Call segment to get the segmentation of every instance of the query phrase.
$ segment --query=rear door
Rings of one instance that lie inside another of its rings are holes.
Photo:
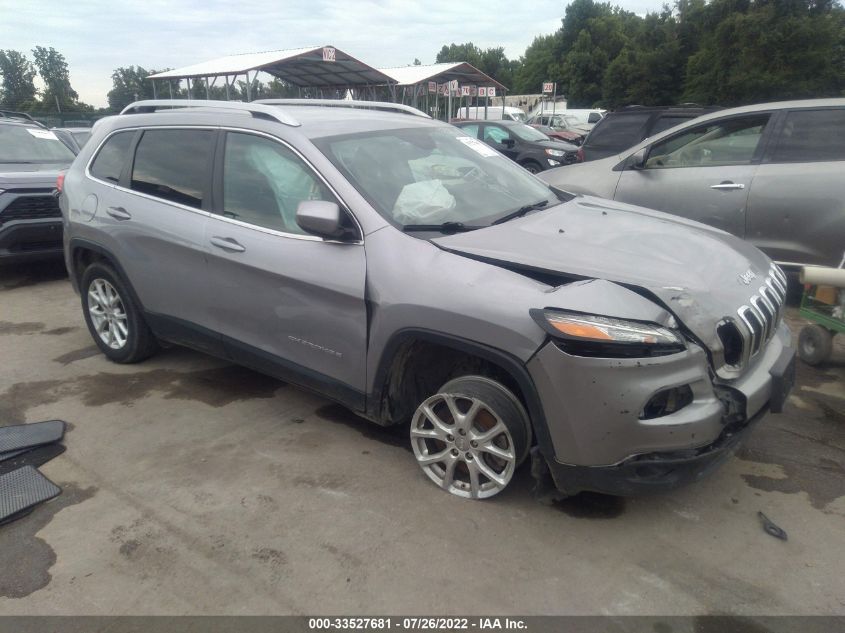
[[[661,140],[649,148],[644,166],[640,168],[625,168],[619,180],[615,196],[617,200],[660,210],[711,225],[741,237],[745,235],[745,216],[749,190],[761,156],[766,131],[771,114],[763,113],[719,119],[691,127]]]
[[[277,139],[255,133],[228,131],[221,140],[215,164],[215,205],[205,233],[213,298],[208,309],[213,329],[223,334],[231,358],[284,379],[307,385],[358,408],[364,404],[367,320],[365,302],[365,252],[361,239],[348,242],[330,241],[303,232],[296,223],[296,207],[303,200],[324,200],[340,202],[329,187],[297,152]]]
[[[207,306],[207,273],[204,236],[210,202],[211,159],[218,132],[213,129],[154,128],[141,131],[133,140],[132,160],[121,176],[120,183],[110,191],[105,190],[96,215],[111,240],[112,248],[141,300],[154,328],[168,327],[168,336],[178,340],[186,336],[184,341],[211,352],[219,351],[214,345],[202,343],[202,337],[192,340],[197,327],[209,326]],[[110,176],[105,170],[100,177],[107,180]],[[97,170],[99,157],[91,167]]]
[[[758,170],[751,187],[748,208],[747,238],[778,262],[839,266],[845,257],[845,107],[830,108],[798,109],[785,112],[777,136]]]

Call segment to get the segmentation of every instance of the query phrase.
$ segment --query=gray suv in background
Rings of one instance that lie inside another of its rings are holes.
[[[60,197],[64,217],[66,262],[93,339],[107,357],[123,364],[147,359],[163,341],[193,347],[319,392],[380,425],[405,424],[421,472],[441,488],[460,497],[489,498],[506,488],[519,464],[530,455],[533,475],[570,495],[585,489],[628,496],[693,482],[728,457],[756,421],[781,408],[791,386],[794,364],[789,331],[781,320],[786,278],[761,251],[727,233],[661,213],[553,189],[479,140],[406,106],[363,102],[294,100],[253,103],[151,101],[130,105],[122,115],[102,120],[68,173]]]
[[[54,133],[25,115],[17,118],[10,113],[0,119],[0,263],[18,262],[53,257],[62,257],[62,221],[58,202],[53,194],[60,172],[70,166],[76,155],[58,139]]]
[[[821,99],[762,104],[715,112],[669,129],[608,158],[546,172],[541,177],[556,187],[660,210],[714,226],[751,242],[784,267],[803,265],[839,266],[845,259],[845,99]]]

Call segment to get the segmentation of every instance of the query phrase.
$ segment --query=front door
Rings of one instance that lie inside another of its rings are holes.
[[[483,128],[483,141],[512,160],[516,160],[519,153],[518,145],[519,141],[505,126],[487,123]]]
[[[663,211],[714,226],[740,237],[745,237],[746,210],[750,186],[759,163],[764,135],[770,115],[765,113],[715,120],[683,131],[657,142],[649,149],[644,164],[636,168],[628,167],[622,172],[614,198],[621,201]]]
[[[213,296],[210,313],[215,329],[222,334],[233,360],[318,390],[355,407],[363,408],[367,330],[365,300],[365,250],[360,240],[341,243],[306,234],[295,222],[297,205],[303,200],[326,200],[339,202],[325,183],[296,152],[276,139],[251,133],[227,132],[215,166],[215,181],[220,187],[215,193],[215,209],[205,232]]]

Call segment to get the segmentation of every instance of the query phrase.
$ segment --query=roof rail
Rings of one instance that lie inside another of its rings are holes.
[[[431,118],[429,115],[416,108],[407,105],[388,102],[355,100],[335,99],[263,99],[252,102],[261,104],[287,106],[312,106],[358,108],[379,110],[396,112],[414,115],[426,118]]]
[[[251,114],[254,118],[271,119],[288,126],[297,127],[301,125],[297,120],[278,108],[255,102],[246,103],[234,101],[170,99],[162,99],[158,100],[144,100],[135,102],[128,105],[121,111],[121,115],[137,113],[144,113],[155,112],[161,109],[186,108],[205,109],[217,109],[244,112]]]

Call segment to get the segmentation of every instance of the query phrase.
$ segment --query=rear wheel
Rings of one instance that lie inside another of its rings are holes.
[[[799,357],[805,362],[810,365],[816,365],[825,362],[830,358],[832,351],[833,334],[828,330],[817,324],[813,324],[803,327],[799,334],[798,349]]]
[[[449,381],[417,408],[412,420],[410,432],[414,454],[424,473],[441,488],[454,495],[467,498],[485,498],[494,496],[506,488],[510,482],[517,466],[525,459],[530,443],[530,424],[527,414],[516,396],[502,384],[482,376],[466,376]]]
[[[110,360],[119,363],[133,363],[146,359],[158,350],[158,344],[122,279],[110,266],[100,263],[94,263],[84,270],[80,286],[83,314],[90,333],[96,344]]]

